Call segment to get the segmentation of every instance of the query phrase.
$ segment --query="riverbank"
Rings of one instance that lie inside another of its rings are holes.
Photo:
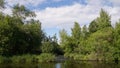
[[[120,68],[120,63],[117,64],[113,63],[107,63],[95,61],[67,61],[63,62],[49,62],[35,63],[12,63],[4,64],[0,64],[0,68],[81,68],[79,67],[84,68]]]
[[[70,61],[74,62],[72,61],[93,61],[106,62],[113,62],[117,63],[113,60],[106,61],[104,60],[95,60],[95,58],[91,59],[85,59],[81,57],[82,58],[78,57],[76,59],[76,55],[72,56],[67,56],[61,55],[57,56],[53,54],[49,53],[43,53],[39,55],[28,54],[22,55],[16,55],[9,57],[4,56],[0,56],[0,64],[5,63],[19,63],[17,64],[22,63],[35,63],[48,62],[59,62]]]
[[[12,56],[10,57],[0,56],[0,63],[33,63],[46,62],[50,62],[55,60],[55,55],[54,55],[50,53],[43,53],[39,55],[30,55],[32,54],[20,55]]]

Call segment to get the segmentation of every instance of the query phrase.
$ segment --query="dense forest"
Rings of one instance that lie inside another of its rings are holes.
[[[85,26],[81,27],[78,22],[75,22],[73,28],[71,28],[71,34],[68,34],[66,30],[64,29],[63,29],[59,31],[60,35],[60,41],[58,41],[56,35],[55,35],[51,37],[46,35],[46,34],[42,28],[41,23],[39,20],[35,20],[36,14],[32,11],[28,9],[23,5],[22,5],[17,4],[12,7],[12,15],[10,15],[6,14],[1,11],[0,14],[0,55],[2,56],[9,57],[13,56],[29,54],[34,55],[48,54],[57,56],[59,55],[63,55],[68,58],[70,58],[76,60],[103,60],[107,61],[116,60],[120,60],[120,21],[116,22],[115,26],[112,26],[111,23],[111,16],[103,9],[101,9],[99,16],[91,22],[90,22],[89,26],[83,25]],[[0,0],[0,10],[1,10],[5,9],[5,5],[4,0]],[[47,58],[49,58],[49,55],[47,55]],[[59,44],[57,43],[60,42]]]

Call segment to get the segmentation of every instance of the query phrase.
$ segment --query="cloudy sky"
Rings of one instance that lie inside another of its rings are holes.
[[[99,16],[99,12],[101,8],[105,9],[111,16],[111,20],[113,25],[120,17],[120,0],[5,0],[8,6],[13,6],[14,5],[18,3],[24,5],[31,10],[36,12],[37,16],[36,19],[40,20],[42,23],[42,28],[47,34],[52,36],[53,35],[56,33],[58,37],[59,30],[64,28],[65,29],[68,31],[70,31],[70,29],[73,25],[75,21],[78,22],[79,22],[80,26],[86,25],[90,25],[88,24],[94,19]],[[6,13],[11,13],[11,8],[9,7],[7,7],[7,9],[3,11]]]

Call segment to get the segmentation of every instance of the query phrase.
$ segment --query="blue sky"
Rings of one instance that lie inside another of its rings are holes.
[[[41,3],[36,6],[28,5],[28,8],[32,9],[36,9],[43,10],[47,7],[55,7],[68,6],[73,5],[75,3],[79,3],[83,5],[86,5],[87,4],[87,0],[46,0],[46,2]]]
[[[48,35],[52,36],[53,35],[56,33],[58,38],[59,38],[59,30],[63,29],[63,28],[67,30],[68,32],[69,33],[70,33],[70,29],[72,28],[75,21],[79,23],[81,27],[84,25],[89,25],[89,23],[97,17],[99,16],[99,12],[101,8],[105,9],[111,16],[111,19],[113,26],[117,20],[118,21],[119,17],[120,19],[120,0],[6,0],[6,3],[11,6],[12,6],[18,3],[24,5],[28,8],[33,11],[38,15],[36,16],[38,17],[34,18],[40,20],[42,24],[42,28],[47,34]],[[11,13],[11,9],[8,5],[7,8],[4,12],[9,14]]]

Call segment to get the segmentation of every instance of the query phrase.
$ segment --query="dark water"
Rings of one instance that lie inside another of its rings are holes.
[[[56,62],[42,63],[35,64],[31,63],[27,64],[0,64],[0,68],[120,68],[120,63],[116,64],[117,63],[106,63],[102,62],[90,61],[80,61],[78,62],[79,61],[76,62],[71,61],[73,62],[70,61],[67,61],[65,62]]]

